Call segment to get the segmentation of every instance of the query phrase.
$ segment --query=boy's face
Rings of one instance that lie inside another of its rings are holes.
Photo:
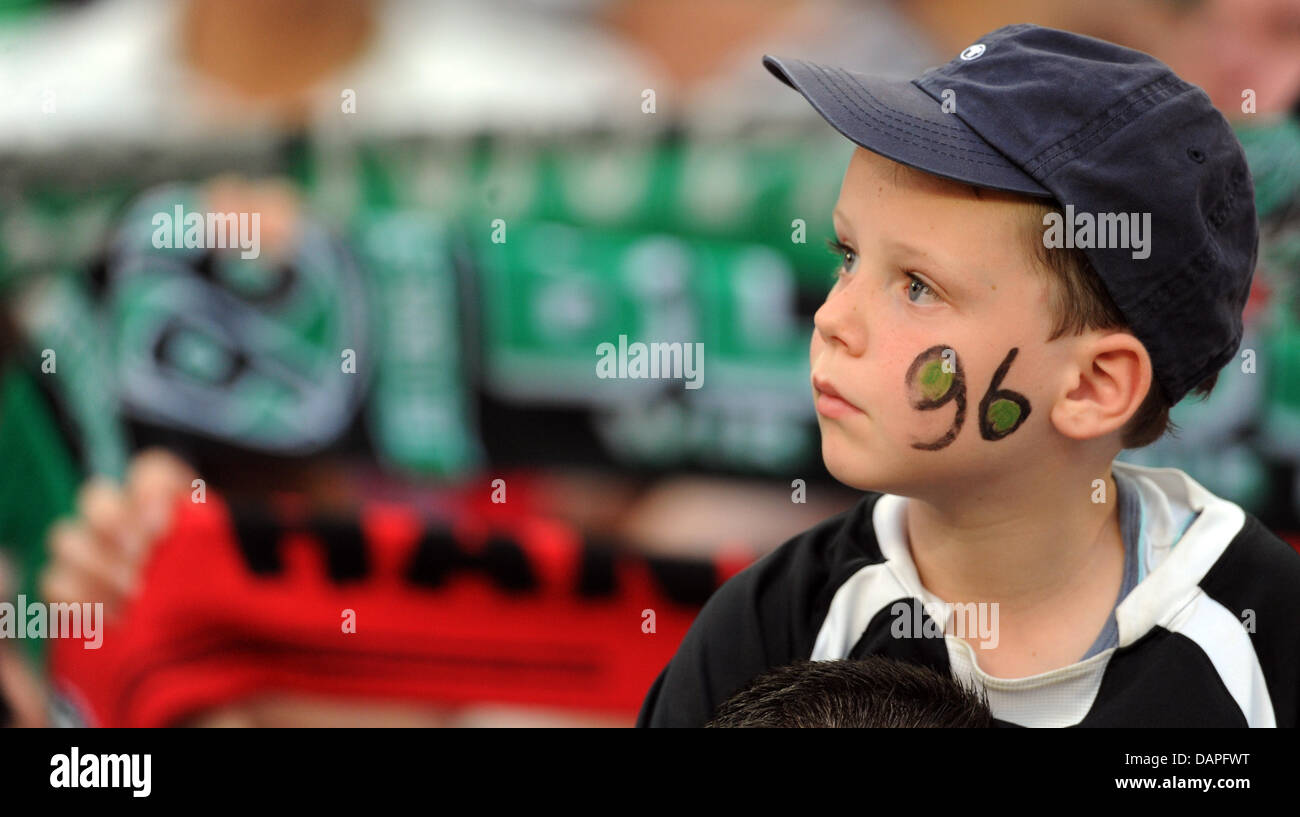
[[[1048,438],[1050,405],[1069,390],[1067,356],[1073,348],[1067,338],[1046,344],[1050,332],[1047,281],[1032,269],[1032,211],[1023,199],[945,180],[907,168],[859,147],[846,172],[834,216],[837,239],[850,250],[831,290],[815,315],[810,357],[824,461],[835,478],[858,489],[919,496],[947,485],[988,486],[991,477],[1011,477],[1018,463],[1034,462]],[[833,389],[843,400],[824,394]]]

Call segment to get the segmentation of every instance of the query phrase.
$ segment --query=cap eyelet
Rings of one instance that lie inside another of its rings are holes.
[[[1205,160],[1205,154],[1200,150],[1190,146],[1186,151],[1189,158],[1198,163],[1203,163]]]

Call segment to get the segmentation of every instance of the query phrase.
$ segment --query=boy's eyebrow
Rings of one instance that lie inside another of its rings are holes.
[[[897,249],[916,255],[923,256],[930,258],[934,257],[933,253],[926,249],[908,242],[905,240],[891,237],[886,240]],[[837,228],[840,223],[848,224],[848,220],[844,212],[837,208],[832,213],[832,219],[836,224]],[[936,259],[937,262],[946,267],[951,265],[943,263],[941,259]]]
[[[895,249],[911,255],[925,259],[926,263],[919,271],[928,274],[938,286],[947,290],[950,296],[964,295],[969,285],[968,276],[963,277],[957,272],[964,266],[941,257],[932,250],[895,237],[888,237],[886,242]]]
[[[964,266],[938,256],[933,250],[896,237],[889,237],[886,242],[895,250],[925,259],[927,263],[925,267],[919,270],[927,274],[937,286],[945,290],[950,297],[962,296],[968,293],[971,281],[965,279],[956,272]],[[832,211],[832,219],[838,229],[839,225],[848,223],[847,215],[837,207]]]

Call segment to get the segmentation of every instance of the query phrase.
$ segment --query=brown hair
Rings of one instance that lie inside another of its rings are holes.
[[[1077,335],[1093,329],[1130,329],[1083,250],[1076,248],[1047,249],[1042,240],[1044,217],[1051,212],[1065,217],[1058,204],[1034,200],[1034,219],[1031,232],[1040,269],[1049,273],[1049,306],[1054,326],[1049,342],[1069,334]],[[1143,402],[1121,431],[1121,444],[1126,449],[1143,447],[1155,442],[1168,432],[1176,436],[1179,428],[1170,418],[1171,405],[1154,379]],[[1217,371],[1192,389],[1191,393],[1204,399],[1213,391],[1218,379]]]
[[[972,686],[923,664],[872,654],[864,658],[823,661],[798,660],[763,672],[722,703],[706,728],[991,728],[997,726],[983,687]]]

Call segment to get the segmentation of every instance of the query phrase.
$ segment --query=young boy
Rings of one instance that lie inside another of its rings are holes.
[[[1150,444],[1168,428],[1168,409],[1191,391],[1208,395],[1221,368],[1236,357],[1258,244],[1252,182],[1239,143],[1205,94],[1144,53],[1032,24],[993,31],[948,63],[905,83],[802,61],[764,57],[767,70],[802,94],[833,127],[857,144],[833,215],[842,265],[814,323],[810,357],[824,461],[834,477],[867,493],[854,508],[790,540],[728,582],[712,597],[645,699],[638,726],[703,726],[730,695],[767,669],[796,662],[880,655],[919,663],[986,691],[998,724],[1030,726],[1296,726],[1300,691],[1300,556],[1237,505],[1214,495],[1177,469],[1140,467],[1113,460],[1120,450]]]

